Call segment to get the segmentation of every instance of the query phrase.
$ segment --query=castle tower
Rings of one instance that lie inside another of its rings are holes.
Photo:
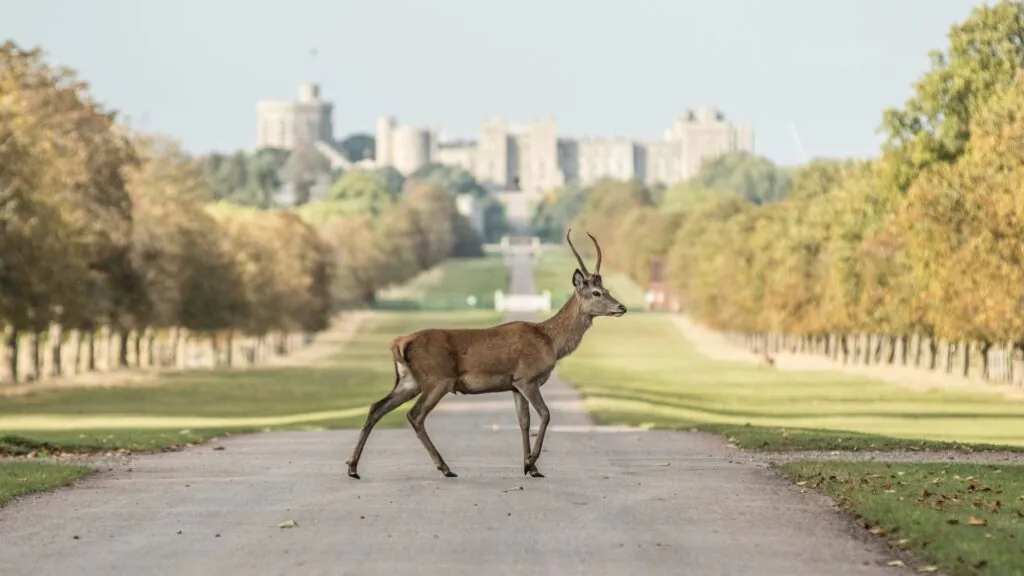
[[[377,167],[392,166],[394,162],[393,151],[393,140],[396,121],[393,117],[387,116],[378,117],[376,131],[376,148],[375,153],[376,163]]]

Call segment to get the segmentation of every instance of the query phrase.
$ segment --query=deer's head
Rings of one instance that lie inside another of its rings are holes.
[[[591,274],[587,269],[581,257],[572,244],[569,234],[572,230],[568,230],[566,239],[579,264],[579,268],[574,271],[572,278],[576,298],[581,302],[583,312],[591,316],[622,316],[627,310],[603,285],[600,271],[602,256],[601,249],[596,239],[588,233],[595,246],[597,253],[597,259],[594,272]]]

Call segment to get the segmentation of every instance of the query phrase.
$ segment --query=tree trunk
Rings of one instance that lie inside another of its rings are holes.
[[[929,362],[929,370],[936,370],[938,361],[938,344],[934,337],[929,337],[928,342],[928,347],[930,355]]]
[[[227,340],[226,359],[225,359],[227,368],[231,368],[233,365],[233,351],[234,347],[233,330],[229,330],[227,333]]]
[[[150,369],[154,368],[157,360],[156,349],[156,331],[151,327],[147,332],[147,364]]]
[[[984,340],[981,344],[980,349],[982,365],[982,379],[986,381],[990,380],[990,369],[989,352],[992,346],[990,342]]]
[[[95,329],[90,329],[87,334],[87,370],[91,372],[96,370],[95,338]]]
[[[82,373],[82,353],[84,337],[82,330],[75,330],[75,355],[73,365],[74,372],[76,375]]]
[[[42,380],[43,376],[42,371],[41,337],[40,331],[34,330],[31,335],[31,345],[30,350],[33,373],[33,379],[36,381]]]
[[[143,368],[143,362],[142,343],[144,334],[144,330],[136,330],[133,345],[134,350],[135,368]]]
[[[170,363],[172,367],[177,368],[179,365],[179,357],[182,353],[181,348],[181,336],[179,327],[175,326],[172,330],[171,339],[171,356]]]
[[[52,377],[60,377],[62,373],[62,353],[63,337],[62,326],[58,324],[52,324],[50,332],[51,358],[51,373]]]
[[[9,327],[5,329],[6,339],[5,346],[7,355],[8,371],[12,383],[16,383],[19,381],[18,362],[19,348],[18,350],[19,334],[17,329],[13,327]]]
[[[118,360],[118,367],[124,369],[129,368],[129,363],[128,359],[130,334],[128,330],[120,330],[119,333]]]
[[[968,341],[963,343],[964,349],[964,372],[963,376],[966,378],[971,375],[971,343],[972,342]]]
[[[897,345],[900,340],[894,337],[889,337],[888,340],[889,349],[887,361],[888,364],[891,365],[895,364],[897,351]]]

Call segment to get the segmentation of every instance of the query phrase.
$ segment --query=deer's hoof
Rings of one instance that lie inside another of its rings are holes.
[[[534,464],[525,464],[524,467],[524,475],[528,475],[534,478],[541,478],[546,477],[542,473],[541,474]]]
[[[348,475],[350,478],[357,479],[357,480],[361,479],[359,474],[355,471],[350,470],[349,472],[348,470]]]
[[[450,470],[446,470],[448,471],[442,471],[444,477],[450,478],[454,478],[458,477],[456,473],[455,473]]]

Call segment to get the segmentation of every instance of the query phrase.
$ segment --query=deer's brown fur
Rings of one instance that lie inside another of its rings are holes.
[[[392,342],[391,350],[395,368],[395,382],[392,392],[371,406],[348,466],[348,475],[358,480],[357,466],[367,439],[373,427],[382,417],[407,401],[420,396],[406,417],[443,476],[455,477],[427,435],[424,425],[425,418],[447,393],[476,394],[511,392],[514,398],[523,441],[524,473],[536,477],[544,477],[535,467],[542,448],[550,413],[540,393],[540,387],[547,381],[557,362],[575,350],[596,316],[620,316],[627,311],[603,285],[600,274],[601,250],[595,238],[589,235],[597,249],[597,263],[593,274],[588,272],[567,234],[566,238],[580,266],[572,276],[573,295],[556,314],[541,322],[516,321],[482,329],[428,329],[398,337]],[[530,405],[538,412],[541,424],[532,450],[529,441]]]

